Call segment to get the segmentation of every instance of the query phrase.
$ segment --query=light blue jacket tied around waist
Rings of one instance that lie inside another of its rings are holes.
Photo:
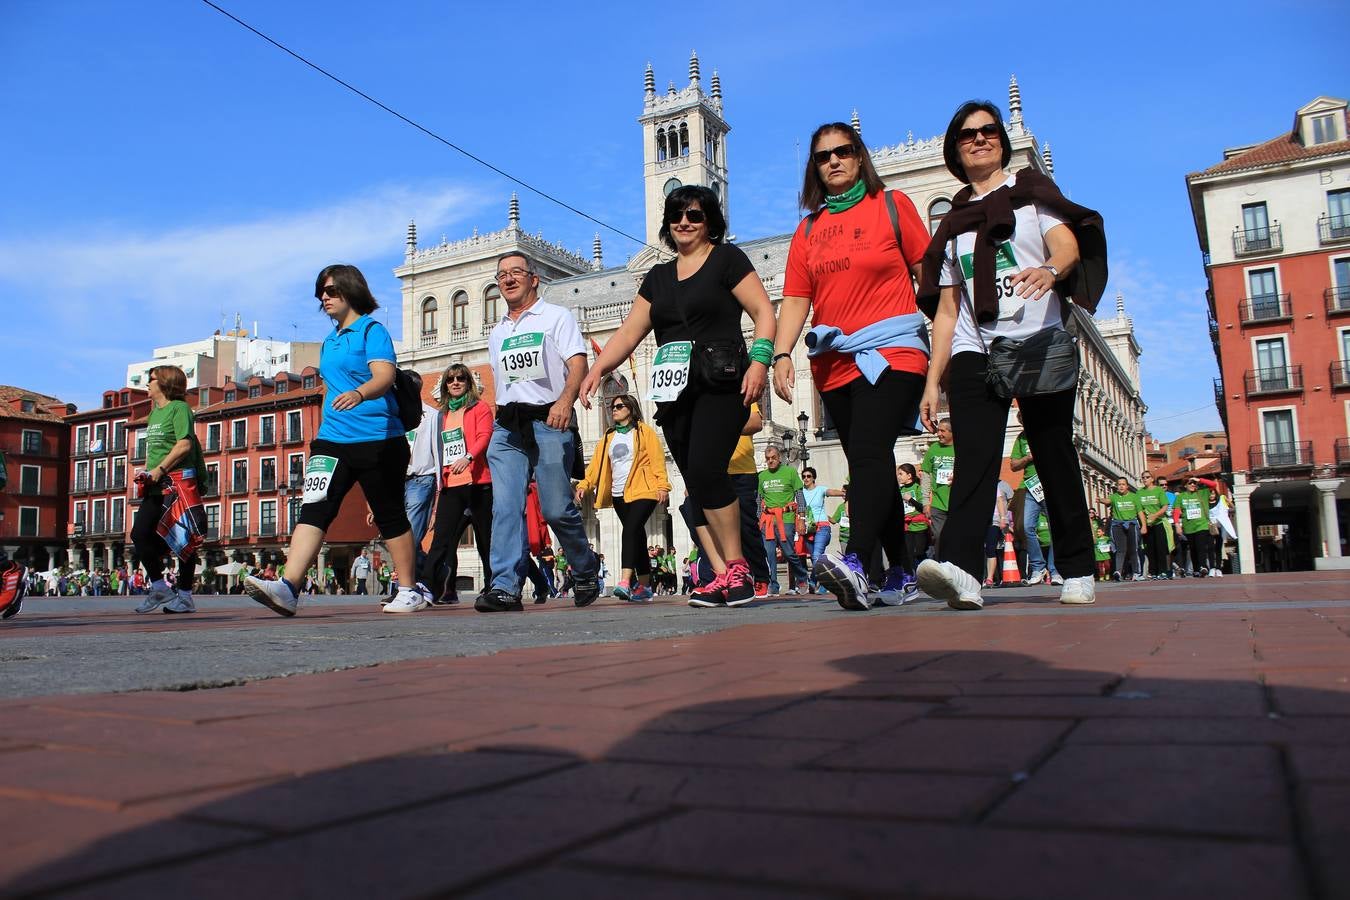
[[[880,350],[886,348],[905,348],[918,350],[931,357],[928,330],[923,315],[916,313],[891,317],[868,325],[851,334],[846,334],[836,326],[819,325],[810,329],[805,338],[809,358],[828,352],[851,354],[858,368],[870,384],[875,384],[890,366]]]

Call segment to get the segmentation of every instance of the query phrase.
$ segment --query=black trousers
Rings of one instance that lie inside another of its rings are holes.
[[[955,460],[948,515],[939,540],[936,559],[951,562],[982,582],[985,576],[984,540],[993,514],[1010,401],[994,396],[985,382],[986,354],[966,351],[953,355],[949,368],[949,396]],[[1095,568],[1091,526],[1078,456],[1073,444],[1074,389],[1055,394],[1018,399],[1024,430],[1043,484],[1057,570],[1065,577],[1093,576]]]
[[[621,568],[634,570],[636,576],[650,575],[651,570],[647,547],[645,525],[657,505],[657,501],[652,499],[637,500],[630,502],[625,501],[622,496],[612,496],[612,502],[621,524]]]
[[[491,584],[491,574],[489,565],[492,511],[492,485],[488,483],[461,485],[442,489],[437,503],[432,544],[423,563],[419,578],[438,598],[455,593],[457,566],[457,547],[466,527],[472,524],[478,553],[483,566],[485,587]]]
[[[1206,530],[1192,533],[1187,535],[1191,546],[1194,570],[1203,575],[1211,568],[1218,568],[1218,563],[1213,554],[1213,536]]]
[[[896,473],[894,446],[899,436],[912,433],[925,383],[924,376],[888,369],[875,385],[860,376],[842,387],[822,393],[822,401],[836,426],[849,470],[850,484],[858,488],[849,492],[850,535],[845,552],[856,554],[866,568],[879,547],[884,550],[889,566],[899,564],[912,573],[914,564],[905,535],[904,513]]]
[[[1155,576],[1170,573],[1168,546],[1166,531],[1170,524],[1169,519],[1165,516],[1156,522],[1150,525],[1146,536],[1150,573]]]
[[[738,498],[726,469],[750,413],[738,393],[718,394],[696,392],[692,387],[687,389],[674,404],[662,404],[657,417],[672,457],[684,478],[688,493],[694,498],[693,525],[706,525],[702,510],[724,508]]]
[[[133,522],[131,537],[139,560],[151,581],[163,578],[163,558],[172,554],[169,547],[157,532],[157,526],[164,510],[162,493],[158,484],[149,484]],[[195,554],[188,559],[178,561],[176,587],[191,592],[194,583],[198,558]]]
[[[929,544],[930,530],[906,531],[905,537],[911,559],[915,565],[920,560],[926,558]],[[913,568],[907,569],[913,575]]]

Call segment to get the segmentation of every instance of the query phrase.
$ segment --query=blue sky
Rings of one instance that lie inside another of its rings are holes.
[[[227,10],[467,149],[629,233],[643,234],[640,130],[643,68],[652,61],[659,86],[686,83],[689,51],[697,48],[706,80],[719,69],[725,96],[733,230],[741,240],[790,231],[796,220],[797,148],[817,124],[858,111],[872,145],[938,134],[959,102],[976,95],[1006,105],[1008,74],[1018,75],[1027,125],[1054,149],[1057,179],[1075,200],[1103,211],[1107,223],[1114,292],[1123,290],[1143,348],[1143,390],[1151,429],[1163,439],[1218,424],[1209,381],[1216,374],[1205,325],[1203,273],[1183,177],[1220,159],[1224,147],[1266,139],[1290,127],[1295,109],[1318,95],[1350,92],[1343,45],[1350,17],[1343,3],[1040,4],[914,4],[686,3],[677,8],[678,27],[647,4],[295,2],[220,0]],[[389,271],[401,262],[406,222],[415,217],[424,243],[503,227],[511,185],[292,60],[197,0],[2,0],[0,9],[0,125],[7,136],[1,157],[0,284],[11,340],[0,362],[0,381],[49,392],[85,407],[156,345],[201,338],[238,313],[265,336],[319,340],[328,325],[312,301],[313,275],[337,258],[362,266],[398,334],[398,283]],[[595,225],[522,191],[522,225],[588,254]],[[604,233],[607,263],[623,262],[637,247]]]

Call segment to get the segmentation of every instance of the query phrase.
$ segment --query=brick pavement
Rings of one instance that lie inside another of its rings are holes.
[[[208,690],[47,696],[0,703],[0,885],[5,896],[138,897],[687,897],[1186,898],[1340,898],[1350,890],[1350,600],[1345,578],[1308,574],[1113,588],[1091,609],[1062,608],[1033,591],[980,613],[950,613],[928,605],[799,621],[739,624],[713,633],[630,642],[522,648],[474,658],[434,657]],[[108,630],[197,628],[192,618],[134,622],[108,612]],[[259,628],[254,610],[213,614],[209,628]],[[585,631],[589,610],[558,614],[559,630]],[[665,615],[674,607],[659,603],[631,614]],[[269,633],[283,634],[288,621],[267,617]]]

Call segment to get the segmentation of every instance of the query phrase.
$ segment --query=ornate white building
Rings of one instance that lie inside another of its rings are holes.
[[[692,55],[687,86],[657,94],[651,64],[645,69],[642,125],[646,239],[649,246],[620,266],[605,267],[598,234],[589,257],[521,229],[519,201],[512,194],[505,229],[428,247],[419,246],[414,224],[409,224],[405,261],[393,271],[402,281],[404,338],[399,363],[430,375],[428,383],[451,362],[463,362],[474,370],[489,401],[493,389],[485,336],[505,311],[493,279],[497,257],[510,250],[526,254],[542,277],[544,299],[573,308],[586,338],[602,346],[627,314],[643,274],[662,257],[655,249],[665,194],[684,183],[709,186],[731,211],[726,141],[730,128],[724,117],[720,76],[714,71],[708,94],[702,88],[699,60]],[[1099,507],[1119,475],[1135,479],[1144,466],[1143,413],[1138,374],[1139,347],[1119,296],[1115,319],[1098,322],[1075,308],[1072,326],[1080,336],[1085,360],[1075,424],[1091,501]],[[841,485],[848,472],[841,448],[810,379],[804,345],[798,343],[794,360],[798,376],[793,403],[785,403],[767,390],[762,404],[767,426],[755,440],[799,447],[799,417],[805,415],[808,452],[822,484]],[[916,142],[911,132],[903,142],[873,150],[872,158],[886,186],[905,191],[933,228],[950,207],[951,198],[961,187],[942,162],[942,135]],[[772,301],[781,301],[790,233],[737,243],[752,260]],[[1024,123],[1016,78],[1010,85],[1008,126],[1014,151],[1013,170],[1033,166],[1053,178],[1053,162],[1048,144],[1041,148]],[[649,540],[686,552],[691,542],[676,509],[686,494],[679,474],[668,460],[673,489],[669,510],[658,509],[648,524]],[[592,540],[617,572],[619,535],[616,517],[584,510]],[[638,388],[645,386],[655,345],[650,335],[617,374]],[[577,406],[587,459],[608,424],[599,407],[588,412]],[[917,462],[932,438],[921,436],[898,442],[897,461]],[[468,543],[461,546],[459,572],[481,587],[478,559]],[[1006,438],[1008,451],[1016,435],[1015,420]],[[861,135],[861,123],[855,109],[852,123]],[[744,322],[747,338],[753,329],[748,317]]]

